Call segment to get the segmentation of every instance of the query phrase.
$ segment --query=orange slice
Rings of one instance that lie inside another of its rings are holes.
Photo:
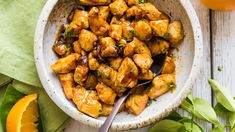
[[[37,125],[38,127],[38,118],[39,116],[37,99],[38,95],[36,94],[31,94],[29,95],[28,95],[19,100],[12,108],[9,113],[7,117],[6,126],[7,132],[37,132],[38,130]]]

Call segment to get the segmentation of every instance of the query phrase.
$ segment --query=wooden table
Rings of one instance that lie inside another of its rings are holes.
[[[235,86],[234,88],[235,82],[235,60],[233,60],[235,56],[235,11],[231,12],[222,12],[214,11],[210,10],[204,6],[197,0],[191,0],[192,3],[196,11],[201,23],[203,35],[204,43],[204,55],[202,67],[200,74],[193,89],[193,96],[196,97],[202,98],[214,105],[216,103],[215,96],[210,87],[207,81],[210,77],[215,79],[230,90],[232,95],[235,96]],[[70,121],[68,126],[65,132],[93,132],[97,131],[97,129],[90,127],[74,121]],[[199,124],[204,128],[205,132],[208,132],[212,127],[212,125],[203,121],[198,121]],[[127,131],[130,132],[144,132],[148,130],[148,127],[142,129]],[[180,111],[181,114],[187,115],[187,113]],[[226,122],[221,118],[220,118],[221,122]]]

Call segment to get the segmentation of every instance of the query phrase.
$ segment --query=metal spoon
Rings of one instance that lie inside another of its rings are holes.
[[[98,132],[108,132],[109,129],[111,125],[113,120],[118,112],[121,106],[130,94],[134,91],[135,91],[135,89],[141,86],[148,85],[153,81],[151,80],[149,81],[147,81],[139,84],[134,88],[133,88],[130,90],[124,93],[124,95],[120,97],[114,106],[112,110],[112,111],[103,124],[100,128]],[[160,74],[164,65],[166,58],[166,54],[161,54],[156,56],[153,58],[154,64],[150,67],[151,71],[155,74],[155,76]]]

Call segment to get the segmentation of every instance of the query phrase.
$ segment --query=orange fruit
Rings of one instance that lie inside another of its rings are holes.
[[[201,2],[205,4],[208,8],[215,10],[225,11],[234,10],[235,10],[235,0],[201,0]]]
[[[38,118],[39,116],[37,99],[38,95],[36,94],[32,94],[28,95],[19,100],[12,108],[9,113],[7,117],[6,124],[6,128],[7,132],[37,132],[38,130],[37,125],[38,127]]]

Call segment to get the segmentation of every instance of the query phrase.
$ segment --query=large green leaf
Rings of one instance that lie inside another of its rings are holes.
[[[4,95],[3,100],[0,106],[0,116],[2,127],[3,132],[7,131],[6,130],[6,119],[9,112],[13,106],[18,100],[24,96],[25,95],[13,88],[11,84],[9,84]]]
[[[232,112],[235,112],[235,102],[232,97],[230,93],[227,90],[227,89],[220,86],[219,85],[215,80],[209,79],[209,82],[212,88],[215,92],[216,94],[217,102],[218,102],[222,105],[228,110]]]
[[[200,115],[199,118],[206,120],[216,125],[220,125],[219,121],[218,120],[217,116],[214,110],[209,103],[204,100],[200,98],[195,98],[193,99],[194,103],[195,111],[196,112],[195,116]]]
[[[185,99],[181,105],[182,108],[195,116],[203,120],[209,121],[210,122],[218,126],[220,126],[220,124],[217,118],[217,116],[214,110],[209,103],[204,100],[200,98],[192,98],[187,97],[186,100]]]
[[[23,93],[26,94],[35,93],[35,92],[39,93],[39,100],[38,100],[40,111],[41,119],[43,126],[43,128],[44,132],[53,132],[57,130],[62,130],[60,129],[64,127],[63,125],[65,121],[69,118],[63,111],[54,104],[45,92],[44,90],[33,87],[35,86],[28,85],[19,81],[14,80],[12,85],[18,90]]]
[[[157,122],[154,126],[149,129],[149,132],[185,132],[186,130],[183,124],[180,123],[172,120],[164,119],[166,120],[159,121],[161,122]]]
[[[34,32],[38,17],[43,6],[46,0],[0,0],[0,48],[0,73],[1,73],[17,80],[36,86],[40,87],[41,85],[36,72],[33,55]]]

